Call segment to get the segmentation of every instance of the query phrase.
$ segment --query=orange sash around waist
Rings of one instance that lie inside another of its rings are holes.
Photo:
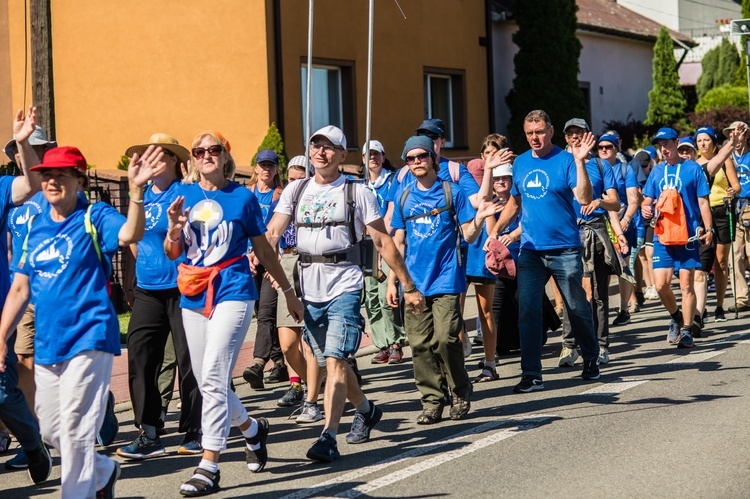
[[[213,281],[219,275],[220,271],[245,257],[245,255],[241,255],[225,261],[217,265],[209,267],[201,267],[189,265],[185,263],[181,263],[178,267],[178,278],[177,280],[178,288],[183,295],[190,297],[195,296],[207,289],[204,311],[204,316],[210,317],[213,311],[213,300],[214,294]]]

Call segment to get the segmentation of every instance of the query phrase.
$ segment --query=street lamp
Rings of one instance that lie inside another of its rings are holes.
[[[747,37],[750,33],[750,19],[731,20],[731,34],[736,36]],[[745,53],[748,81],[748,92],[749,106],[750,104],[750,39],[745,39]]]

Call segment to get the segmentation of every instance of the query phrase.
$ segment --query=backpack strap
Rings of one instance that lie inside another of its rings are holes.
[[[297,240],[298,232],[298,228],[297,212],[299,201],[303,193],[312,177],[308,177],[298,181],[300,185],[296,190],[293,197],[292,202],[292,219],[294,223],[295,236],[295,240]]]
[[[459,183],[460,175],[460,163],[456,162],[457,161],[450,160],[448,163],[450,177],[453,182],[457,184]]]
[[[358,243],[355,226],[355,218],[356,200],[354,190],[356,182],[348,178],[345,181],[345,193],[347,205],[346,222],[348,228],[350,244],[352,247]]]
[[[280,198],[282,192],[282,188],[280,186],[276,186],[273,193],[272,198],[272,204],[278,201]]]
[[[27,259],[28,255],[28,240],[30,231],[34,220],[37,215],[31,215],[29,219],[26,224],[26,232],[22,246],[22,252],[21,256],[19,260],[19,268],[23,268]]]

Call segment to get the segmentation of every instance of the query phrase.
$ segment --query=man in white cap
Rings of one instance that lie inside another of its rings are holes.
[[[327,380],[324,399],[325,429],[307,453],[308,459],[330,462],[340,457],[336,441],[336,435],[346,399],[352,402],[356,410],[350,433],[346,437],[347,443],[355,444],[367,441],[373,428],[382,417],[382,410],[367,399],[358,384],[354,373],[346,360],[359,347],[361,332],[358,322],[363,284],[363,273],[360,267],[360,245],[366,226],[374,245],[409,292],[405,294],[406,307],[420,313],[425,307],[424,297],[417,291],[393,242],[386,230],[375,195],[363,184],[349,180],[338,171],[347,155],[346,139],[342,131],[334,126],[326,126],[315,132],[310,139],[311,162],[315,169],[314,177],[291,184],[283,193],[268,226],[267,238],[273,247],[292,221],[295,225],[299,258],[299,279],[305,311],[305,337],[320,365],[327,367]]]

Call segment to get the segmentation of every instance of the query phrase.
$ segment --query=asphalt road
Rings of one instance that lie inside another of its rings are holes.
[[[243,440],[235,431],[221,460],[222,490],[213,497],[430,497],[693,497],[730,498],[750,497],[750,433],[747,429],[750,410],[750,335],[747,317],[707,325],[708,338],[697,340],[697,347],[687,352],[666,344],[667,319],[659,303],[649,301],[643,311],[634,315],[632,325],[611,328],[611,360],[597,382],[580,380],[580,359],[574,368],[556,368],[560,344],[559,332],[552,335],[544,350],[545,390],[528,394],[510,393],[520,374],[518,356],[503,358],[499,365],[500,381],[476,385],[469,418],[426,427],[414,424],[420,409],[408,354],[403,365],[370,366],[368,354],[358,362],[366,381],[365,392],[386,412],[368,443],[347,445],[343,439],[352,419],[352,408],[348,405],[338,440],[342,458],[330,465],[311,463],[304,456],[322,428],[322,423],[304,427],[287,418],[292,409],[277,408],[275,402],[287,387],[277,384],[262,392],[253,391],[244,383],[236,388],[252,415],[270,418],[269,463],[264,473],[251,474],[244,465]],[[143,462],[123,462],[123,473],[117,487],[117,497],[178,497],[179,484],[188,478],[200,458],[175,455],[182,436],[175,433],[177,413],[168,416],[167,456]],[[59,457],[49,483],[33,487],[25,473],[0,470],[0,498],[60,497]],[[115,444],[103,451],[109,453],[135,436],[131,412],[120,412],[121,432]],[[476,347],[466,364],[471,376],[477,375],[481,347]],[[14,455],[10,453],[0,457],[0,465]]]

